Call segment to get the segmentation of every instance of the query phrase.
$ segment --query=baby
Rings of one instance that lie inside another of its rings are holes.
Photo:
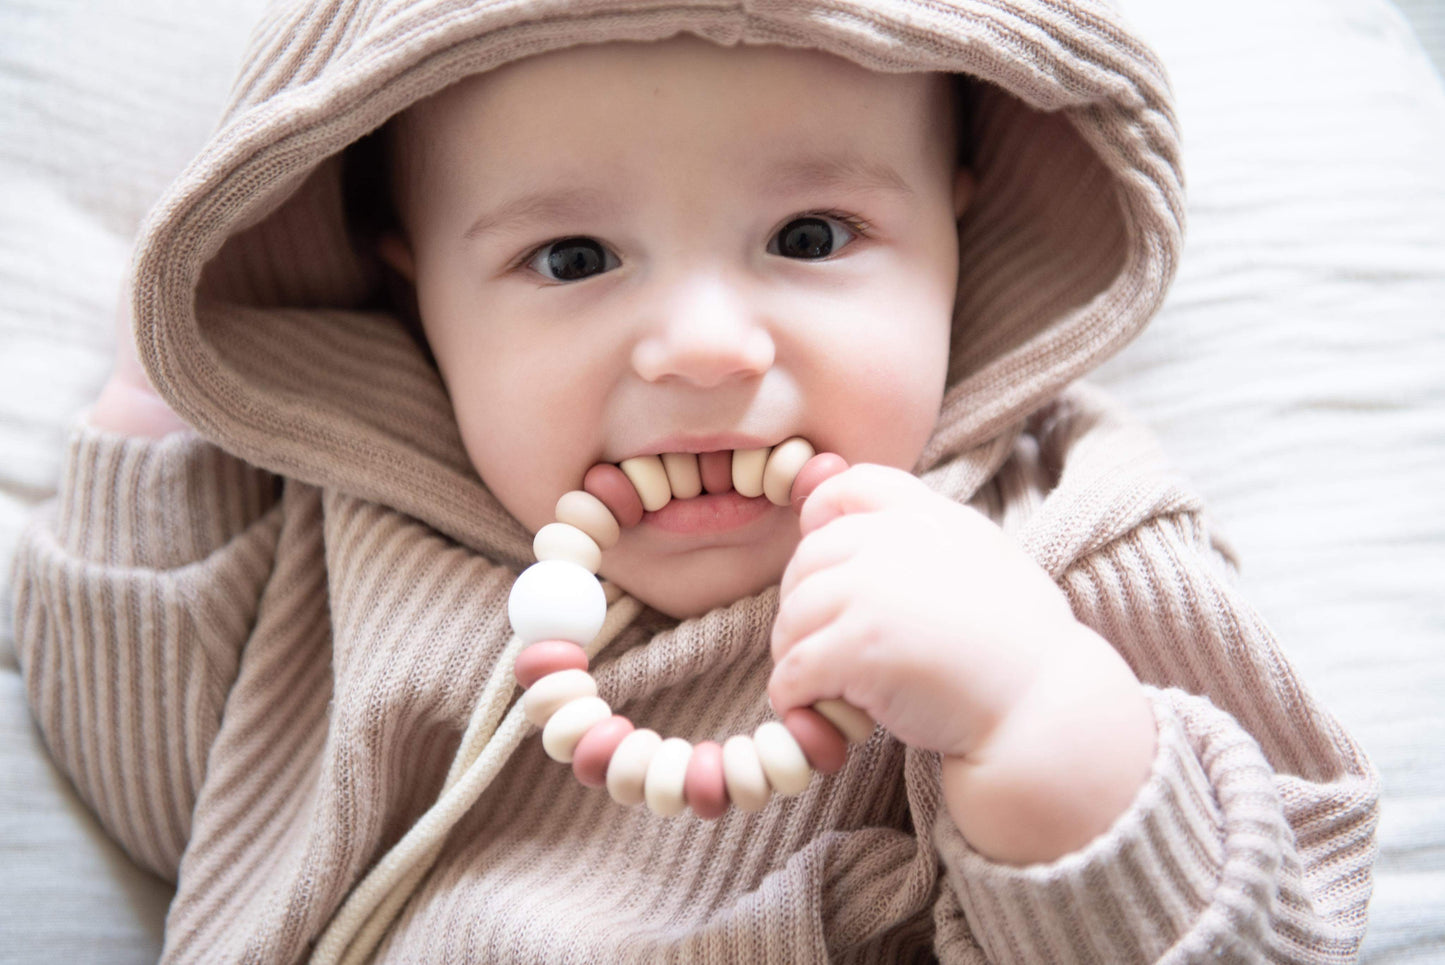
[[[920,4],[922,64],[839,53],[833,20],[812,20],[784,45],[719,45],[703,10],[699,36],[614,37],[601,25],[545,52],[465,17],[432,24],[477,66],[439,65],[408,47],[415,79],[348,102],[340,76],[316,75],[335,103],[305,102],[297,80],[265,73],[290,57],[382,56],[374,38],[258,54],[248,102],[266,134],[191,178],[150,225],[136,267],[136,331],[76,439],[58,514],[38,520],[20,554],[17,630],[38,719],[87,799],[139,861],[180,882],[167,929],[167,959],[362,957],[559,961],[687,957],[1146,961],[1168,956],[1329,961],[1350,955],[1363,930],[1374,817],[1373,775],[1355,745],[1308,696],[1230,580],[1193,497],[1160,463],[1143,432],[1096,392],[1068,384],[1134,334],[1156,305],[1177,247],[1178,181],[1152,60],[1135,45],[1126,71],[1157,105],[1102,93],[1093,131],[947,73],[971,69],[1048,105],[1019,67],[1068,75],[1046,44],[1024,57],[997,37],[981,62]],[[600,694],[642,725],[706,746],[823,700],[846,700],[880,725],[833,775],[709,823],[620,806],[550,762],[492,688],[516,655],[504,604],[531,540],[594,469],[653,456],[707,480],[633,519],[605,486],[599,574],[622,595],[592,668]],[[797,437],[848,462],[800,505],[740,493],[726,467]],[[286,111],[316,111],[304,164],[293,157]],[[1123,28],[1071,25],[1076,49],[1106,49]],[[340,167],[323,159],[390,116]],[[403,298],[385,307],[373,282],[383,264]],[[1014,15],[1062,31],[1040,5],[1017,3]],[[72,714],[73,693],[99,690],[101,711]],[[338,252],[345,225],[365,234],[356,260]],[[489,784],[458,807],[474,763]],[[1120,130],[1150,131],[1127,151]]]

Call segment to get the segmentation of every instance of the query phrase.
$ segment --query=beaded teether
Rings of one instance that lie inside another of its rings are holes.
[[[775,505],[799,507],[820,483],[848,467],[836,453],[817,454],[807,441],[796,436],[773,448],[638,456],[615,465],[597,464],[585,474],[582,489],[565,493],[556,505],[556,521],[541,528],[533,541],[537,561],[516,579],[507,605],[513,629],[525,645],[513,665],[527,719],[542,728],[543,748],[556,761],[572,764],[575,776],[585,785],[606,788],[613,799],[628,806],[645,802],[658,815],[673,816],[690,807],[700,818],[720,818],[730,804],[748,812],[762,809],[772,794],[797,795],[808,786],[813,770],[830,775],[844,766],[847,743],[867,740],[876,725],[867,715],[841,700],[824,700],[760,725],[751,736],[735,735],[720,745],[709,740],[695,745],[636,727],[599,697],[582,644],[594,638],[604,621],[609,599],[596,575],[603,552],[617,543],[621,531],[672,500],[735,490],[742,496],[764,496]]]

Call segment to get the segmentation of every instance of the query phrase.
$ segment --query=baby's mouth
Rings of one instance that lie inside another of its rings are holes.
[[[796,483],[820,475],[804,469],[817,461],[813,447],[802,437],[793,437],[775,446],[702,452],[668,452],[629,457],[617,465],[598,463],[584,476],[583,489],[604,504],[624,530],[644,522],[662,531],[690,534],[716,533],[736,529],[768,513],[772,506],[791,507],[801,500]]]

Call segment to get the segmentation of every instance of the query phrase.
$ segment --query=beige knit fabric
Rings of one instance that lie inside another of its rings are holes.
[[[16,637],[34,711],[53,753],[107,827],[139,862],[178,883],[165,937],[167,961],[302,961],[350,892],[436,802],[483,687],[509,639],[505,598],[531,542],[467,464],[439,380],[395,319],[377,307],[374,273],[345,243],[335,153],[402,107],[475,70],[572,43],[698,33],[716,41],[808,44],[883,70],[956,70],[982,78],[973,100],[980,199],[961,230],[961,276],[949,393],[919,471],[929,485],[988,512],[1066,589],[1078,616],[1109,639],[1151,687],[1161,746],[1149,783],[1113,828],[1083,851],[1042,867],[1000,868],[970,851],[940,807],[936,760],[879,734],[803,795],[710,823],[620,807],[545,757],[535,736],[522,739],[453,830],[382,938],[378,958],[405,961],[959,961],[1350,960],[1363,930],[1374,848],[1376,782],[1357,747],[1309,696],[1238,589],[1194,495],[1169,470],[1145,432],[1076,379],[1127,342],[1159,306],[1181,244],[1182,192],[1175,125],[1161,68],[1105,6],[1048,2],[468,3],[336,1],[277,5],[258,31],[218,134],[152,214],[137,259],[137,335],[156,386],[203,433],[147,444],[77,428],[59,501],[37,517],[17,557]],[[767,717],[768,632],[777,601],[773,589],[680,625],[645,611],[604,650],[594,669],[603,698],[638,721],[696,741],[750,730]]]

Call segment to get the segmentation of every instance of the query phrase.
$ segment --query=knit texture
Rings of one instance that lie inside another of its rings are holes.
[[[916,468],[926,484],[994,518],[1065,590],[1078,617],[1112,642],[1151,690],[1160,746],[1148,783],[1111,829],[1078,853],[1028,869],[998,866],[969,849],[942,808],[938,760],[879,733],[801,795],[709,822],[620,807],[546,757],[534,735],[511,745],[490,786],[454,827],[379,940],[378,959],[405,961],[961,961],[1350,960],[1362,934],[1374,849],[1376,779],[1358,748],[1304,690],[1268,630],[1234,587],[1230,554],[1143,429],[1077,379],[1129,341],[1156,310],[1175,268],[1184,219],[1178,141],[1162,69],[1106,6],[1041,2],[607,3],[337,2],[277,5],[259,27],[218,133],[151,215],[136,259],[136,333],[152,381],[199,432],[149,444],[77,428],[58,500],[34,520],[16,560],[16,638],[33,708],[53,754],[108,829],[142,865],[178,883],[164,945],[166,961],[302,961],[352,891],[438,800],[479,697],[510,639],[505,600],[531,540],[469,466],[437,373],[378,297],[374,271],[346,240],[336,153],[404,106],[480,69],[579,42],[656,39],[688,30],[720,43],[803,43],[878,69],[969,72],[979,199],[960,229],[960,279],[948,389],[936,431]],[[771,715],[765,693],[776,588],[681,623],[644,610],[599,656],[593,671],[607,703],[645,726],[696,741],[749,732]]]

